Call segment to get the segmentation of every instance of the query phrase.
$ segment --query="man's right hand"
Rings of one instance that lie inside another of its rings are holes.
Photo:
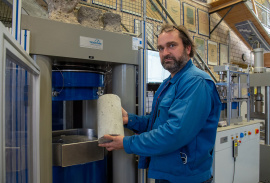
[[[128,114],[122,107],[122,113],[123,123],[124,125],[128,124]]]

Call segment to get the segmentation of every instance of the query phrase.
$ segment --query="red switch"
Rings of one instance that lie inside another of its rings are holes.
[[[249,131],[248,134],[249,135],[253,134]]]
[[[258,134],[260,132],[259,129],[255,129],[255,134]]]

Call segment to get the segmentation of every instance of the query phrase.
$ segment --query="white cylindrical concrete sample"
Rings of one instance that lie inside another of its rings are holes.
[[[124,136],[124,131],[122,115],[121,102],[120,98],[116,95],[112,94],[107,94],[100,97],[99,98],[97,102],[97,111],[98,131],[98,135],[99,143],[103,143],[110,142],[102,137],[107,134],[112,135],[120,135]]]

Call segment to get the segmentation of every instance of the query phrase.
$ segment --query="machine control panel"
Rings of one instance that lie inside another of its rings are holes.
[[[238,140],[234,140],[232,141],[233,149],[233,156],[235,159],[238,155],[238,151],[239,141]]]
[[[214,149],[215,151],[213,165],[213,175],[215,183],[228,183],[235,182],[239,183],[246,182],[259,182],[259,171],[260,135],[260,123],[252,123],[245,123],[247,124],[237,126],[237,125],[225,127],[217,132],[216,141]]]
[[[221,150],[232,146],[232,141],[237,140],[239,146],[244,143],[252,139],[256,139],[259,138],[260,129],[255,125],[248,125],[243,127],[232,129],[231,128],[230,133],[227,133],[227,130],[219,132],[217,135],[216,148],[216,150]]]

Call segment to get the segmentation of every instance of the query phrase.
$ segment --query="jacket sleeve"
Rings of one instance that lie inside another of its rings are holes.
[[[150,117],[150,115],[140,116],[138,116],[134,114],[128,114],[128,124],[123,126],[135,132],[136,133],[140,134],[146,131],[147,129]]]
[[[175,100],[168,107],[168,119],[163,123],[156,128],[148,132],[145,132],[139,135],[135,135],[127,137],[124,137],[123,143],[125,151],[128,153],[132,153],[145,156],[162,155],[176,150],[184,146],[190,142],[195,138],[206,122],[211,110],[213,102],[212,103],[211,94],[212,90],[207,83],[206,80],[200,77],[194,77],[189,79],[187,83],[181,84],[181,86],[185,86],[184,88],[178,87]]]

